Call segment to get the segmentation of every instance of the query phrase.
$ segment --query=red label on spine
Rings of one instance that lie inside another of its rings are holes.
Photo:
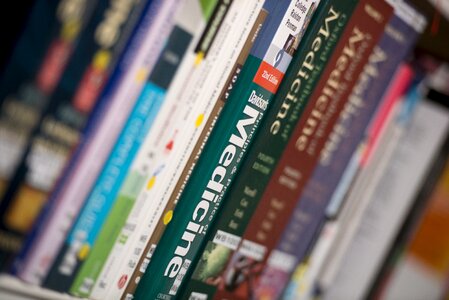
[[[284,75],[283,73],[264,61],[263,60],[254,78],[253,82],[264,88],[273,94],[275,94],[281,82]]]

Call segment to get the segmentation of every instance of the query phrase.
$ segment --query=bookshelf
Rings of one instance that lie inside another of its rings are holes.
[[[429,2],[425,2],[418,0],[411,0],[418,8],[422,12],[427,15],[430,20],[434,20],[435,16],[435,10],[433,5],[437,5],[441,11],[441,18],[438,22],[436,31],[429,26],[421,37],[416,47],[417,51],[427,53],[434,57],[442,60],[449,61],[449,47],[447,37],[449,34],[449,3],[437,0],[429,0]],[[78,298],[56,292],[50,290],[27,284],[17,278],[4,274],[0,276],[0,299],[11,300],[39,299],[62,300],[73,300]],[[439,14],[436,15],[438,19]]]

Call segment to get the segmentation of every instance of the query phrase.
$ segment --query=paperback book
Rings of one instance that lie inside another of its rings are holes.
[[[313,174],[297,204],[293,214],[276,248],[269,257],[267,266],[263,272],[257,291],[258,297],[271,298],[276,298],[280,296],[297,264],[303,261],[308,249],[318,233],[325,218],[325,210],[346,168],[364,136],[366,130],[381,101],[382,97],[398,67],[412,47],[419,33],[412,26],[423,17],[414,13],[415,17],[404,20],[396,12],[394,17],[389,21],[384,34],[379,43],[374,49],[364,70],[360,76],[348,102],[345,106],[321,154],[319,162]]]
[[[135,155],[131,157],[130,164],[117,186],[117,191],[111,197],[110,209],[86,259],[79,271],[70,289],[71,293],[80,296],[88,296],[101,299],[105,297],[97,295],[97,293],[108,293],[113,286],[111,281],[106,280],[101,286],[102,291],[93,292],[97,282],[103,278],[103,274],[111,268],[105,266],[111,255],[111,251],[116,240],[122,242],[126,240],[118,235],[123,227],[130,228],[129,223],[124,224],[132,210],[135,200],[140,190],[145,186],[148,174],[153,169],[152,162],[155,158],[157,150],[163,147],[163,151],[169,152],[169,147],[165,148],[166,144],[161,136],[166,136],[164,130],[168,129],[163,117],[165,107],[169,106],[173,100],[182,108],[184,104],[180,99],[171,99],[172,91],[176,86],[181,74],[185,75],[190,73],[183,72],[187,69],[191,71],[190,59],[193,55],[192,49],[202,32],[207,19],[206,13],[215,5],[215,1],[208,2],[209,6],[201,6],[199,1],[184,1],[177,9],[176,24],[170,35],[160,61],[153,71],[154,75],[152,75],[144,90],[143,95],[158,105],[153,118],[151,128],[146,129],[139,142],[139,146]],[[147,210],[138,204],[136,205],[138,213],[143,213]],[[125,251],[118,256],[121,258],[126,255]],[[116,258],[114,262],[119,263]]]
[[[72,226],[49,271],[44,282],[45,286],[67,292],[73,282],[80,267],[87,256],[107,216],[132,160],[142,144],[143,140],[152,124],[160,106],[166,88],[170,83],[172,76],[177,69],[178,61],[171,62],[164,59],[164,54],[154,67],[138,98],[135,102],[134,106],[105,164],[76,219]],[[170,51],[183,53],[188,44],[181,38],[180,48],[175,50],[173,41],[165,44],[165,51]],[[170,18],[178,1],[164,1],[169,10],[164,18]],[[163,3],[156,1],[147,7],[146,13],[149,13]],[[168,67],[167,78],[160,72],[155,71],[164,66]],[[169,27],[173,27],[173,22],[169,22]]]
[[[1,245],[21,244],[24,236],[30,229],[62,171],[67,160],[73,149],[79,142],[85,126],[94,105],[107,80],[114,69],[141,15],[142,9],[147,5],[146,1],[140,2],[128,1],[126,5],[118,6],[113,2],[104,2],[99,3],[79,40],[77,48],[67,65],[39,120],[25,147],[20,163],[0,204],[1,223],[0,237],[6,241]],[[114,24],[115,39],[107,39],[108,32],[105,27],[114,15],[110,12],[119,12],[127,17]],[[6,256],[4,260],[6,265],[11,264],[11,257],[20,249],[3,249]]]
[[[132,210],[109,256],[107,264],[102,273],[102,284],[108,282],[119,282],[129,284],[125,294],[132,294],[131,290],[137,281],[131,281],[133,273],[138,269],[137,263],[146,252],[141,249],[152,249],[148,245],[149,241],[158,241],[161,232],[154,233],[157,222],[162,218],[161,214],[169,195],[161,192],[174,187],[170,184],[177,179],[187,158],[204,127],[206,119],[210,118],[210,111],[217,99],[218,93],[225,89],[230,77],[235,76],[232,71],[237,59],[239,63],[246,58],[248,50],[253,38],[247,34],[255,34],[264,18],[263,14],[257,14],[262,5],[262,1],[240,2],[233,2],[224,18],[214,13],[210,20],[210,24],[216,23],[216,17],[222,19],[220,28],[216,33],[214,42],[205,48],[204,40],[200,40],[203,49],[208,49],[205,56],[197,51],[192,57],[192,64],[197,72],[187,72],[187,76],[182,81],[184,86],[184,80],[189,83],[189,89],[185,89],[178,95],[179,99],[168,107],[165,113],[161,114],[161,120],[165,120],[162,124],[173,124],[166,128],[162,127],[162,132],[151,136],[155,139],[155,149],[161,149],[153,156],[157,162],[150,167],[146,180],[147,184],[146,188],[142,189]],[[113,285],[108,290],[108,297],[115,297],[122,294],[125,286],[119,285]],[[225,3],[220,3],[214,12],[219,12],[222,8]],[[238,28],[242,29],[238,35],[230,34]],[[169,145],[170,152],[166,149],[165,145]],[[223,47],[223,44],[236,46]],[[164,216],[164,222],[170,220]],[[209,78],[206,85],[204,78]],[[161,140],[161,135],[167,138]],[[207,30],[216,30],[212,27]],[[239,53],[243,46],[243,51]]]
[[[161,1],[155,1],[150,13],[145,14],[115,72],[100,100],[108,107],[96,109],[101,113],[89,123],[84,137],[65,171],[67,175],[59,181],[56,188],[52,191],[48,203],[35,224],[14,264],[16,274],[22,279],[30,283],[41,284],[47,273],[78,213],[79,212],[115,143],[145,82],[147,76],[153,69],[165,42],[163,36],[168,36],[173,20],[173,8],[171,2],[162,7]]]
[[[89,20],[98,1],[77,1],[76,10],[70,9],[74,0],[62,0],[60,1],[36,1],[26,26],[16,46],[13,54],[3,74],[0,89],[0,102],[1,106],[0,125],[0,200],[3,196],[26,148],[27,143],[41,116],[57,83],[58,83],[70,57],[76,47],[77,42],[84,27]]]

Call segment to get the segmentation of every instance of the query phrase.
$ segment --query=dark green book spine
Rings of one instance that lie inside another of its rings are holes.
[[[351,14],[357,1],[349,1],[329,0],[321,3],[301,43],[283,82],[276,96],[273,104],[264,120],[256,140],[249,151],[247,157],[240,170],[237,178],[226,196],[225,204],[221,212],[219,220],[209,233],[207,245],[189,283],[187,285],[182,298],[206,295],[212,297],[218,286],[224,282],[223,272],[232,253],[240,243],[243,234],[258,204],[265,187],[287,144],[294,129],[328,62]]]
[[[180,254],[188,254],[197,251],[198,245],[194,241],[202,236],[207,229],[207,223],[213,218],[220,203],[222,194],[226,189],[226,184],[232,177],[253,135],[254,130],[259,124],[264,111],[244,101],[237,99],[227,105],[221,118],[221,122],[216,125],[214,135],[210,137],[209,147],[206,146],[203,156],[200,160],[190,181],[184,192],[174,213],[173,219],[168,227],[157,248],[149,266],[138,287],[136,297],[139,297],[139,291],[142,291],[141,286],[145,285],[148,279],[148,291],[144,291],[144,294],[149,294],[153,297],[153,293],[158,294],[156,291],[158,286],[164,290],[168,288],[167,295],[171,287],[170,280],[173,276],[169,276],[167,280],[163,274],[174,273],[180,267],[187,268],[190,260],[182,259]],[[248,71],[242,74],[242,83],[238,88],[242,95],[252,78],[252,72]],[[251,70],[256,69],[260,62],[256,57],[249,57],[246,64],[251,66]],[[266,91],[258,90],[259,98],[268,99],[270,94]],[[240,98],[249,99],[250,95],[246,93]],[[161,272],[155,272],[152,268],[157,268]],[[178,265],[178,261],[186,261]],[[238,117],[237,122],[233,121],[236,117]],[[210,169],[212,164],[215,169]],[[244,105],[243,109],[238,106]],[[230,119],[229,113],[233,115]],[[250,84],[255,88],[255,84]],[[194,199],[199,199],[198,203]]]
[[[290,17],[297,1],[266,1],[264,7],[269,13],[252,50],[243,68],[240,76],[207,143],[195,169],[182,194],[172,219],[158,245],[147,269],[139,284],[135,295],[136,299],[170,299],[177,296],[180,286],[186,282],[193,269],[193,262],[197,261],[208,230],[218,214],[225,193],[235,176],[249,146],[253,139],[261,121],[277,90],[294,53],[302,33],[299,21]]]

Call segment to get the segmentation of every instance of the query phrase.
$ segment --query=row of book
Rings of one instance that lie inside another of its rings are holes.
[[[408,2],[397,0],[67,0],[36,0],[27,24],[0,81],[0,257],[3,270],[30,284],[86,299],[310,299],[318,296],[330,299],[358,299],[375,295],[398,298],[409,280],[426,281],[408,276],[410,268],[417,268],[415,255],[422,255],[437,274],[410,294],[440,297],[449,276],[447,241],[443,239],[433,248],[441,252],[439,259],[419,247],[429,242],[422,231],[432,231],[432,222],[447,225],[449,213],[435,221],[430,214],[447,210],[447,169],[449,125],[448,95],[445,69],[412,54],[414,45],[428,22]],[[409,245],[411,259],[401,265],[392,260],[390,253],[399,253]]]

